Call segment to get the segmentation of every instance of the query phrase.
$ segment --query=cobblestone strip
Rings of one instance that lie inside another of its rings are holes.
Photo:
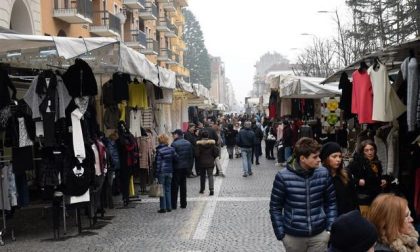
[[[193,236],[193,240],[205,240],[208,232],[210,228],[215,212],[217,203],[217,200],[219,196],[221,187],[224,179],[216,179],[214,187],[214,196],[208,198],[208,201],[206,205],[203,213],[198,224],[195,232]],[[226,169],[230,160],[227,157],[227,153],[225,149],[222,149],[221,162],[222,160],[222,166],[221,168],[224,174],[226,173]]]

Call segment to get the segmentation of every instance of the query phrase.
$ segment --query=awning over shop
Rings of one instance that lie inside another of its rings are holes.
[[[339,80],[342,74],[342,73],[346,72],[349,77],[351,77],[352,73],[357,69],[362,61],[364,61],[369,64],[373,59],[378,58],[381,62],[387,66],[389,74],[399,70],[401,64],[405,58],[409,56],[410,49],[411,50],[418,53],[420,50],[420,37],[411,40],[405,42],[384,48],[383,48],[375,52],[370,53],[362,57],[356,61],[341,69],[337,71],[333,74],[321,82],[322,84],[327,83],[340,81]]]
[[[289,76],[288,81],[280,85],[280,98],[298,98],[317,99],[325,97],[330,97],[334,96],[341,95],[341,91],[338,88],[338,83],[331,83],[324,85],[320,84],[323,78],[308,77],[301,77]]]
[[[178,87],[182,90],[189,93],[193,93],[194,91],[194,90],[191,84],[184,81],[183,79],[179,78],[177,80]]]
[[[150,81],[155,85],[170,89],[174,89],[176,85],[175,73],[167,69],[157,67],[142,54],[134,49],[128,47],[120,41],[110,38],[97,37],[91,38],[58,37],[52,36],[27,35],[7,33],[0,33],[0,62],[8,63],[16,67],[30,67],[42,69],[49,68],[53,66],[65,68],[72,64],[71,59],[79,57],[86,61],[92,67],[93,73],[110,73],[118,71],[124,72],[133,75],[139,76]]]

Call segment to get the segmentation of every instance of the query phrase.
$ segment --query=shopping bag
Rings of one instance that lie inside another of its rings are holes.
[[[163,188],[162,184],[160,184],[156,181],[155,180],[151,186],[150,185],[149,192],[149,197],[162,197],[163,195]]]

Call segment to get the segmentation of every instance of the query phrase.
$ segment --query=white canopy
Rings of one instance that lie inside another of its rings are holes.
[[[69,65],[67,61],[76,57],[81,57],[91,66],[94,73],[100,73],[112,71],[119,71],[134,75],[140,76],[150,81],[154,84],[165,88],[174,89],[176,85],[175,73],[169,70],[159,67],[159,76],[158,73],[158,68],[152,63],[142,54],[127,46],[116,39],[99,37],[87,38],[60,37],[50,36],[28,35],[5,33],[0,33],[0,61],[7,62],[19,67],[28,66],[43,68],[48,64],[63,65]],[[42,50],[47,53],[44,56]],[[14,57],[7,57],[14,54]]]
[[[317,99],[325,97],[331,97],[341,95],[341,91],[338,88],[338,82],[334,83],[325,84],[325,85],[319,84],[324,80],[323,78],[307,77],[300,77],[290,76],[288,80],[280,85],[280,98],[298,98]]]

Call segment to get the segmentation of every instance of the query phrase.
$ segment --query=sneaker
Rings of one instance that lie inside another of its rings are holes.
[[[167,209],[166,212],[171,212],[171,209]]]
[[[251,176],[253,175],[253,172],[250,172],[248,173],[250,177]]]
[[[215,176],[219,176],[219,173],[217,172],[213,175]]]
[[[166,210],[165,209],[161,209],[156,212],[160,213],[166,213]]]
[[[245,173],[244,172],[243,177],[247,177],[248,175],[249,174]]]
[[[278,167],[282,165],[282,164],[277,162],[276,164],[275,162],[275,166]]]
[[[257,160],[256,165],[260,165],[260,164]]]
[[[187,207],[185,206],[180,206],[181,209],[185,209]]]
[[[214,191],[210,191],[209,195],[212,196],[214,195]]]
[[[202,194],[204,193],[204,190],[200,190],[199,193]]]

